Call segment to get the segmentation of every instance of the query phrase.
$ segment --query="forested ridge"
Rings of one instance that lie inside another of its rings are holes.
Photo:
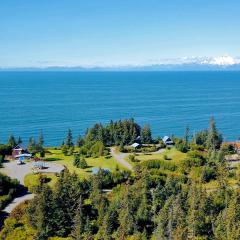
[[[102,170],[86,179],[81,179],[75,174],[65,170],[61,173],[54,187],[50,187],[42,181],[37,189],[35,198],[28,203],[24,203],[14,210],[6,221],[3,229],[0,234],[0,239],[68,239],[87,240],[96,239],[109,240],[113,239],[122,240],[145,240],[149,239],[162,240],[235,240],[240,239],[240,197],[239,184],[240,176],[238,167],[232,167],[226,160],[225,156],[236,152],[232,146],[222,142],[222,136],[216,128],[215,121],[211,119],[209,128],[191,136],[188,126],[184,136],[180,138],[173,137],[176,149],[186,153],[186,158],[179,162],[173,162],[169,159],[162,160],[156,159],[143,162],[135,165],[133,172],[116,169],[112,172]],[[99,124],[88,130],[83,138],[79,137],[78,141],[80,149],[79,154],[80,158],[85,154],[94,154],[92,146],[101,144],[105,150],[110,146],[116,145],[121,146],[132,144],[139,135],[147,143],[158,142],[152,138],[150,129],[147,125],[143,129],[132,120],[125,120],[103,126]],[[69,131],[68,136],[62,145],[69,149],[74,146]],[[217,184],[211,188],[205,187],[213,181]],[[231,183],[234,178],[236,183]]]

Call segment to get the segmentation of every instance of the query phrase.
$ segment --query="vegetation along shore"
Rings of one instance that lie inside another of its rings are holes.
[[[153,139],[149,125],[141,126],[131,119],[112,121],[105,125],[99,123],[88,129],[83,137],[78,135],[77,139],[73,139],[72,132],[69,128],[66,135],[59,147],[45,147],[44,142],[44,132],[40,132],[38,139],[30,138],[28,143],[23,143],[20,137],[10,136],[7,143],[0,143],[0,205],[2,224],[0,239],[12,240],[17,239],[58,240],[62,239],[71,240],[89,240],[93,239],[106,240],[116,239],[121,240],[184,240],[188,239],[209,240],[229,240],[240,239],[240,170],[239,166],[240,158],[240,145],[239,138],[232,142],[224,142],[221,134],[218,130],[212,117],[207,128],[191,135],[191,130],[187,126],[183,137],[169,136],[160,136]]]

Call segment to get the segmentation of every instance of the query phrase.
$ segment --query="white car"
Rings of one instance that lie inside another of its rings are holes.
[[[22,163],[22,161],[21,160],[17,160],[17,165],[21,165]]]

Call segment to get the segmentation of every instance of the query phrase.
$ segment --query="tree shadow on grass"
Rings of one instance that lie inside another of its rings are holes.
[[[53,158],[45,158],[45,161],[58,161],[63,159],[60,158],[55,158],[57,157]]]

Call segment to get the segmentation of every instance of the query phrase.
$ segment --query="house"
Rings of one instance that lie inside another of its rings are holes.
[[[12,152],[12,156],[15,160],[19,160],[19,159],[23,160],[27,158],[31,158],[32,156],[24,146],[20,144],[19,144],[13,148]]]
[[[92,173],[93,175],[98,174],[100,170],[104,171],[105,172],[110,172],[110,169],[108,168],[101,168],[96,167],[92,168]]]
[[[173,145],[174,144],[173,140],[169,137],[168,136],[164,136],[162,140],[163,140],[163,142],[167,145]]]
[[[135,149],[140,147],[141,145],[138,143],[134,143],[130,146],[134,148],[135,148]]]
[[[141,141],[141,136],[138,136],[137,138],[136,136],[135,143],[139,143],[140,145]]]

